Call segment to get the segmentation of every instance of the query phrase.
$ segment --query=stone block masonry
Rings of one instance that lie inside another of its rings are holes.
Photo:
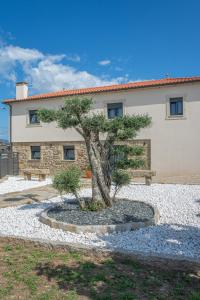
[[[65,169],[71,165],[74,164],[78,166],[83,170],[87,168],[88,162],[86,150],[85,143],[81,141],[71,142],[42,142],[34,143],[28,142],[20,143],[22,142],[12,144],[12,148],[13,152],[19,152],[19,166],[20,174],[22,174],[22,170],[27,168],[36,169],[49,169],[51,175],[53,175],[60,170]],[[145,161],[145,169],[150,169],[151,165],[150,156],[151,158],[151,151],[150,140],[135,140],[133,141],[127,141],[128,144],[140,145],[144,146],[144,153],[143,158]],[[63,146],[74,146],[75,152],[75,160],[64,160]],[[35,160],[31,159],[31,146],[40,146],[41,157],[39,160],[35,159]]]

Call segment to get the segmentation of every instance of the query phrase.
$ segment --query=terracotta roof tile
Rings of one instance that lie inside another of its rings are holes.
[[[118,91],[126,90],[131,89],[135,89],[151,87],[156,87],[170,85],[188,83],[196,82],[200,82],[200,76],[197,76],[193,77],[171,78],[160,79],[158,80],[152,80],[136,82],[132,82],[124,84],[120,84],[105,86],[78,89],[70,90],[63,90],[55,92],[40,94],[30,96],[24,99],[8,99],[4,100],[4,103],[9,103],[21,101],[34,100],[53,98],[58,97],[69,96],[78,95],[91,94],[107,92]]]

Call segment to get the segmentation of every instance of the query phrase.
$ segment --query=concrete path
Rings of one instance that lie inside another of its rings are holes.
[[[16,206],[26,204],[30,204],[34,202],[40,202],[57,196],[58,192],[50,185],[46,185],[46,186],[39,187],[26,190],[18,192],[11,193],[0,195],[0,208],[3,208],[12,206]]]
[[[46,185],[40,187],[29,189],[23,191],[4,194],[0,195],[0,208],[2,208],[21,205],[26,204],[30,204],[34,202],[42,202],[42,201],[50,199],[59,195],[59,193],[50,185]],[[82,187],[90,187],[91,185],[91,180],[89,179],[82,179]],[[2,181],[7,179],[3,178]]]

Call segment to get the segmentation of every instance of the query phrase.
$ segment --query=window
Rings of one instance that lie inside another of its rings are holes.
[[[123,104],[121,103],[109,103],[108,105],[107,103],[107,108],[108,118],[110,119],[123,116]]]
[[[177,97],[179,98],[170,98],[170,104],[169,102],[170,108],[170,116],[183,116],[183,98],[181,97]]]
[[[37,115],[37,110],[30,110],[29,113],[29,123],[32,124],[39,124],[40,123]]]
[[[38,160],[40,159],[40,146],[31,146],[31,159]]]
[[[74,146],[65,146],[63,147],[64,153],[64,160],[75,160],[75,150]]]

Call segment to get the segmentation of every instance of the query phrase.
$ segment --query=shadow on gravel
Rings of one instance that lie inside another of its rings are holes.
[[[4,202],[5,201],[11,202],[14,201],[20,201],[24,199],[29,198],[29,199],[34,201],[37,202],[38,200],[37,196],[39,195],[37,194],[33,194],[29,193],[31,194],[24,194],[17,196],[5,198]]]
[[[35,203],[31,204],[28,204],[21,206],[16,209],[20,210],[24,210],[37,209],[42,209],[42,210],[47,208],[51,205],[48,203]]]
[[[124,234],[120,234],[120,237],[118,234],[106,235],[100,237],[106,244],[107,247],[116,249],[120,249],[119,245],[119,241],[122,246],[121,249],[123,250],[143,252],[143,253],[150,254],[155,253],[155,255],[160,253],[161,251],[163,255],[185,256],[197,259],[200,261],[200,227],[189,226],[185,225],[175,224],[160,224],[162,225],[147,227],[149,228],[142,228],[134,232],[127,232]]]
[[[200,204],[200,199],[197,199],[196,202]],[[196,215],[196,216],[200,217],[200,212]],[[200,207],[199,210],[200,211]]]
[[[37,203],[35,203],[23,205],[17,208],[19,209],[18,210],[36,209],[44,209],[51,206],[53,207],[55,205],[61,205],[66,201],[70,203],[70,202],[74,202],[74,199],[72,198],[64,198],[64,200],[60,200],[60,202],[47,202],[49,203],[42,202],[38,202],[36,201],[38,200],[35,200],[29,196],[31,199],[37,202]],[[25,195],[28,196],[28,195],[29,194]]]

